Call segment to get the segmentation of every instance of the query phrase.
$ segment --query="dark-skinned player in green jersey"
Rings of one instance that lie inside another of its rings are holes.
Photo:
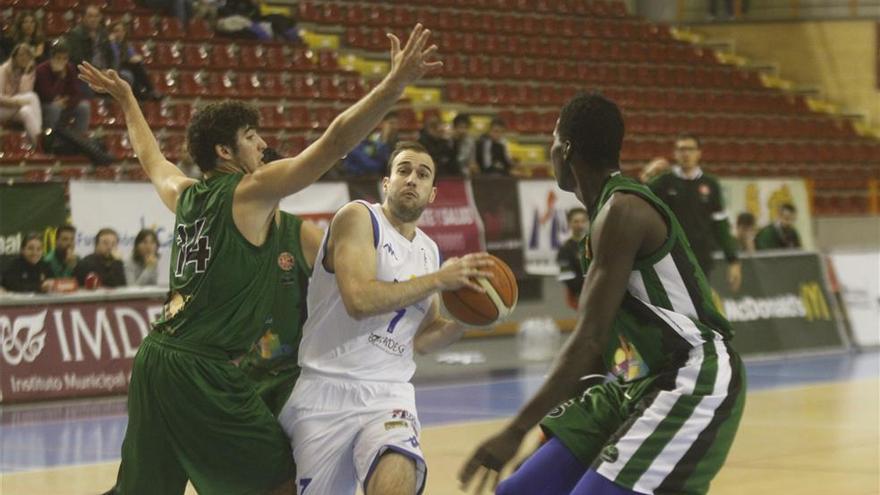
[[[744,367],[730,344],[731,326],[714,306],[709,285],[673,212],[646,187],[620,174],[619,157],[624,134],[623,118],[616,104],[597,94],[582,94],[569,101],[562,110],[554,134],[551,157],[560,188],[574,192],[589,211],[592,228],[582,245],[585,280],[579,303],[579,320],[543,385],[501,432],[483,443],[461,469],[460,480],[466,484],[479,477],[478,492],[492,478],[496,484],[501,470],[514,456],[526,432],[539,423],[549,440],[496,489],[497,495],[562,495],[705,494],[727,455],[741,419],[745,395]],[[603,381],[608,372],[615,379]]]

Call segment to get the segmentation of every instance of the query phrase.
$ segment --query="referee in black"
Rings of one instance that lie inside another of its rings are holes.
[[[708,278],[713,266],[712,252],[719,248],[723,251],[728,262],[728,281],[732,291],[737,292],[741,283],[741,268],[737,254],[736,243],[730,231],[730,225],[725,210],[719,183],[716,178],[703,172],[700,166],[701,151],[698,136],[685,133],[678,136],[675,143],[674,155],[677,163],[667,172],[659,176],[648,184],[652,191],[670,206],[686,234],[699,264]]]

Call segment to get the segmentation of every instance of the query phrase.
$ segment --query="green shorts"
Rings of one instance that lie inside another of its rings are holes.
[[[260,397],[276,417],[280,414],[292,391],[300,374],[301,368],[297,367],[276,371],[271,371],[249,366],[244,366],[243,370],[247,376],[251,379]]]
[[[134,361],[128,397],[129,418],[115,492],[123,494],[183,494],[188,478],[200,494],[263,494],[293,478],[294,469],[289,442],[273,415],[242,371],[228,360],[223,352],[189,347],[168,336],[152,332],[142,343]]]
[[[652,493],[656,495],[701,495],[707,493],[711,482],[723,465],[733,442],[744,409],[746,386],[745,370],[739,357],[725,342],[713,341],[691,350],[687,362],[680,368],[668,373],[624,384],[615,382],[590,387],[582,396],[568,401],[549,414],[542,423],[545,434],[558,438],[579,460],[619,486],[641,493]]]
[[[640,400],[654,389],[654,378],[650,377],[626,385],[616,382],[601,383],[590,387],[579,397],[564,402],[548,414],[540,424],[545,435],[556,437],[586,466],[590,466],[611,438],[627,420]]]

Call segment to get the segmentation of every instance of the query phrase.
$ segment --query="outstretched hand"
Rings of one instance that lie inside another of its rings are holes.
[[[132,94],[129,84],[119,76],[115,70],[100,70],[88,62],[84,62],[77,66],[79,73],[78,78],[88,84],[91,89],[97,93],[108,94],[116,100],[120,102]]]
[[[426,29],[419,23],[413,29],[403,49],[400,48],[401,41],[394,34],[388,33],[387,35],[391,43],[391,67],[388,76],[404,86],[411,84],[421,78],[430,70],[442,67],[442,61],[432,59],[438,47],[433,44],[425,48],[431,34],[430,30]]]
[[[490,488],[493,493],[500,479],[500,474],[504,467],[516,454],[523,439],[523,434],[509,427],[481,444],[461,469],[458,476],[462,489],[467,490],[471,480],[479,473],[483,473],[473,493],[481,493],[491,477],[492,481]]]

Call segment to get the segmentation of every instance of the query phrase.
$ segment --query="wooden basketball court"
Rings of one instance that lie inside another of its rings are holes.
[[[800,495],[821,494],[875,495],[880,494],[880,388],[878,378],[750,392],[739,433],[727,463],[709,491],[714,495],[793,493]],[[459,494],[456,472],[477,443],[500,428],[504,420],[492,420],[430,427],[424,429],[422,445],[429,464],[429,481],[426,493],[432,495]],[[5,474],[0,479],[0,492],[5,495],[64,494],[97,494],[109,488],[115,478],[117,461],[98,464],[52,468]]]

